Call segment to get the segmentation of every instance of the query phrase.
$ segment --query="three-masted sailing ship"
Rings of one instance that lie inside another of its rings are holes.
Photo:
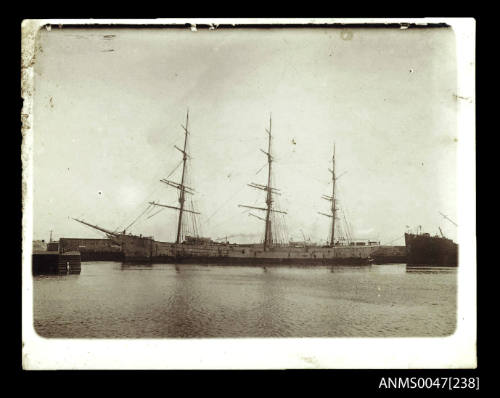
[[[183,220],[186,214],[196,215],[200,213],[186,206],[186,195],[195,195],[195,190],[186,184],[187,150],[189,131],[189,111],[186,116],[186,124],[182,127],[184,131],[184,144],[183,149],[175,147],[182,155],[182,173],[180,183],[164,178],[160,182],[178,190],[178,207],[152,201],[150,205],[178,211],[176,241],[172,242],[157,241],[152,237],[130,234],[125,231],[119,232],[106,229],[79,219],[75,220],[103,233],[111,240],[122,248],[124,262],[202,263],[221,263],[236,264],[240,263],[257,264],[325,264],[329,265],[340,264],[369,264],[370,256],[378,247],[377,242],[357,242],[353,240],[343,241],[336,239],[336,225],[338,209],[335,189],[337,177],[335,173],[335,146],[333,152],[333,165],[331,170],[333,187],[330,195],[323,195],[323,199],[331,202],[330,213],[319,213],[330,218],[331,222],[328,242],[324,245],[314,245],[278,242],[275,235],[276,215],[287,215],[275,205],[275,196],[280,194],[280,190],[273,185],[272,172],[273,155],[271,146],[272,138],[272,121],[270,116],[269,127],[266,131],[268,135],[268,151],[260,150],[267,156],[267,184],[250,183],[249,186],[258,190],[264,191],[266,195],[265,206],[238,205],[242,208],[261,211],[261,216],[250,214],[264,222],[264,235],[262,243],[250,244],[240,244],[214,241],[210,238],[186,235],[183,231]]]

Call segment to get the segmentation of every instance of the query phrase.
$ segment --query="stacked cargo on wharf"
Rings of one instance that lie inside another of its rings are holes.
[[[198,236],[196,216],[201,214],[193,209],[192,201],[189,209],[186,204],[186,195],[195,195],[195,190],[187,185],[186,180],[187,171],[186,162],[189,157],[187,152],[189,113],[186,118],[186,125],[182,126],[185,132],[183,149],[174,147],[182,153],[182,176],[180,182],[173,181],[163,178],[161,182],[178,190],[178,206],[153,202],[149,202],[149,207],[142,214],[154,206],[178,210],[177,235],[175,242],[159,242],[151,237],[131,234],[126,232],[130,225],[121,232],[114,231],[77,219],[76,221],[102,232],[113,242],[120,247],[125,262],[205,263],[252,264],[318,264],[331,265],[370,264],[372,254],[380,248],[377,241],[358,242],[350,236],[340,237],[335,233],[339,229],[338,202],[335,189],[337,177],[335,173],[335,147],[333,148],[332,167],[332,188],[331,195],[323,195],[322,198],[330,202],[330,212],[321,214],[330,218],[331,222],[328,243],[324,245],[299,245],[291,243],[284,243],[281,237],[284,221],[281,217],[288,213],[278,209],[276,197],[280,195],[280,190],[273,185],[272,172],[271,136],[272,120],[269,121],[267,151],[261,150],[267,156],[267,185],[252,183],[248,186],[266,192],[265,207],[238,205],[241,207],[255,211],[260,211],[262,215],[248,214],[264,222],[264,235],[260,244],[232,244],[228,242],[222,243]],[[192,217],[190,225],[194,226],[194,236],[189,236],[185,230],[187,224],[186,217]]]

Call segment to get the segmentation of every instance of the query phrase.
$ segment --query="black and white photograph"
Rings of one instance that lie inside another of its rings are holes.
[[[147,369],[416,368],[474,368],[476,364],[476,245],[475,236],[474,19],[442,19],[428,20],[99,20],[25,20],[22,27],[23,293],[23,367],[27,369]]]

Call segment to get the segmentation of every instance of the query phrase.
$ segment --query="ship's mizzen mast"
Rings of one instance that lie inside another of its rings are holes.
[[[332,217],[331,234],[331,238],[330,245],[334,247],[335,226],[336,214],[336,210],[335,187],[336,183],[335,166],[335,143],[334,146],[332,160],[332,170],[330,170],[332,174],[332,187],[333,185],[332,192],[331,204]]]
[[[267,152],[261,149],[262,152],[267,155],[268,163],[268,174],[267,185],[264,185],[253,183],[248,184],[250,187],[266,191],[266,208],[244,205],[238,205],[242,207],[259,210],[266,211],[266,217],[264,218],[251,214],[253,216],[261,220],[265,221],[265,229],[263,247],[264,245],[264,251],[268,249],[273,243],[273,234],[271,222],[271,212],[286,214],[286,212],[272,209],[273,199],[272,194],[280,194],[278,189],[271,186],[272,158],[271,152],[272,126],[272,119],[270,115],[269,128],[265,130],[268,134],[268,148]]]
[[[195,214],[199,214],[201,213],[191,210],[185,209],[185,194],[194,194],[194,189],[185,185],[186,173],[186,162],[189,156],[186,151],[187,149],[187,143],[189,131],[188,129],[189,125],[189,111],[187,111],[186,120],[186,126],[181,125],[185,133],[184,145],[183,149],[173,146],[183,154],[183,164],[181,182],[179,183],[166,179],[159,180],[162,182],[179,190],[179,207],[171,206],[154,202],[148,202],[152,205],[179,210],[176,242],[177,244],[181,243],[182,237],[182,227],[183,213],[187,212]]]
[[[337,216],[336,217],[337,209],[336,205],[335,192],[336,182],[337,178],[335,172],[335,143],[333,148],[332,165],[332,169],[329,169],[332,175],[332,196],[324,195],[323,194],[322,198],[331,202],[331,214],[327,214],[319,212],[319,214],[326,216],[331,218],[331,233],[330,246],[334,246],[335,242],[335,223]]]

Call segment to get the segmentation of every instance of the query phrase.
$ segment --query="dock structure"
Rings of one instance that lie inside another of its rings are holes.
[[[71,251],[64,253],[60,253],[56,251],[34,251],[32,255],[32,275],[59,274],[81,274],[81,259],[80,252],[76,251]]]
[[[380,247],[371,254],[371,258],[372,258],[375,264],[407,263],[407,257],[406,246],[396,246],[384,245]]]
[[[122,251],[120,246],[115,244],[109,239],[70,238],[60,238],[55,249],[62,253],[78,251],[81,256],[81,261],[121,261],[123,256]]]

